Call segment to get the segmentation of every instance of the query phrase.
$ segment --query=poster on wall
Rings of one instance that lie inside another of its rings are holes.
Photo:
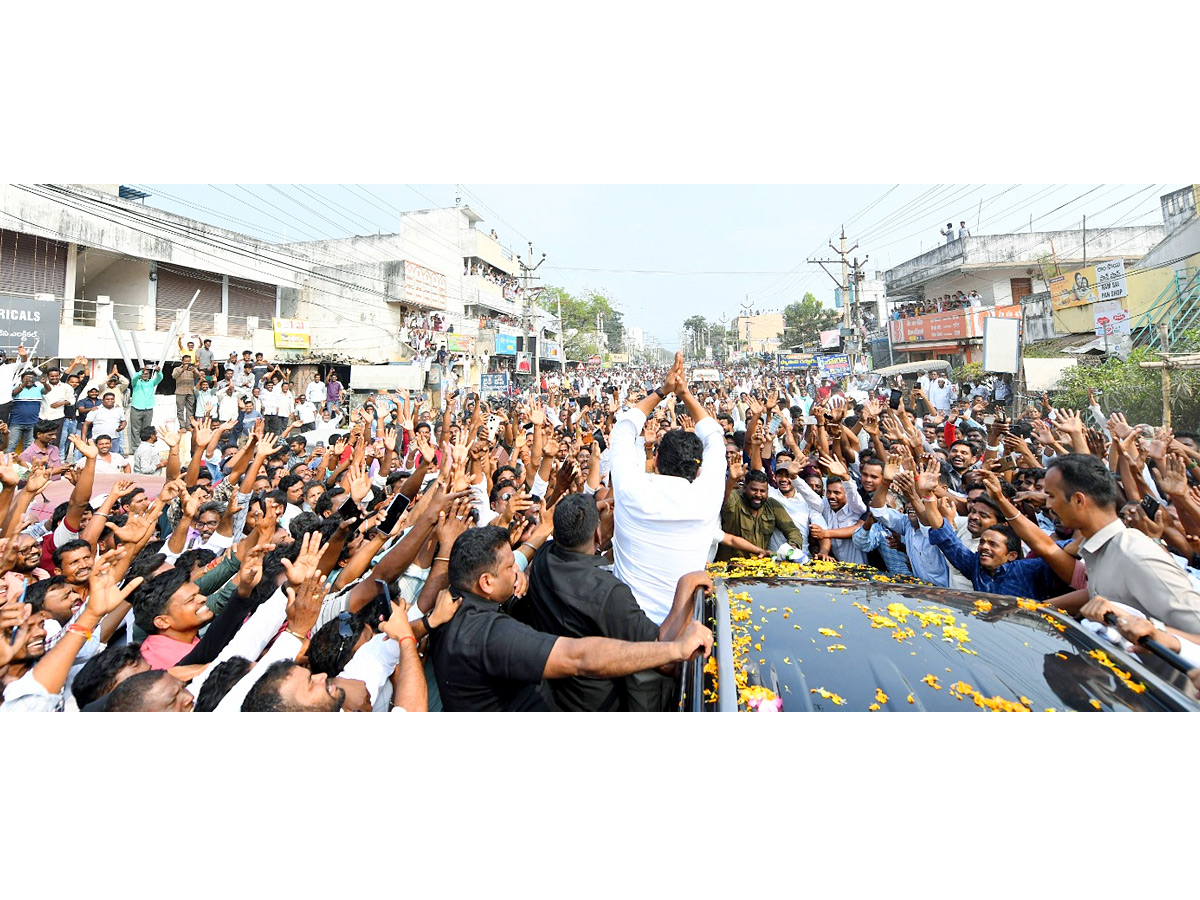
[[[495,336],[494,349],[495,355],[514,356],[517,352],[517,345],[515,336],[499,334]]]
[[[532,374],[531,354],[524,352],[518,352],[516,355],[516,372],[519,374]]]
[[[1099,337],[1127,335],[1131,334],[1131,317],[1118,299],[1095,304],[1092,309],[1094,314],[1095,335]]]
[[[468,336],[455,333],[448,333],[446,336],[448,352],[455,353],[469,353],[473,350],[474,338]]]
[[[274,345],[275,349],[292,349],[309,350],[311,343],[311,338],[308,321],[277,318],[272,318]]]
[[[1057,310],[1091,304],[1101,299],[1098,292],[1096,267],[1090,266],[1067,272],[1050,280],[1049,284],[1053,308]]]

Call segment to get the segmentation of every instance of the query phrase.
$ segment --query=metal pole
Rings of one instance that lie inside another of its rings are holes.
[[[1163,427],[1171,428],[1171,386],[1169,368],[1170,364],[1169,359],[1170,346],[1169,331],[1167,323],[1159,323],[1158,328],[1162,353],[1163,366],[1162,371],[1163,413]]]
[[[1083,246],[1082,250],[1083,254],[1083,266],[1086,267],[1087,263],[1087,239],[1086,216],[1085,214],[1082,219],[1083,242]]]

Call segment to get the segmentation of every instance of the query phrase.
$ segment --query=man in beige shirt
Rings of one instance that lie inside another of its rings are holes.
[[[1048,466],[1045,484],[1047,507],[1056,514],[1064,527],[1079,530],[1084,539],[1079,551],[1087,569],[1088,590],[1091,597],[1100,596],[1132,607],[1175,628],[1191,633],[1200,633],[1200,595],[1186,574],[1164,548],[1140,531],[1126,528],[1117,513],[1117,493],[1115,479],[1100,459],[1091,455],[1072,454],[1054,458]]]

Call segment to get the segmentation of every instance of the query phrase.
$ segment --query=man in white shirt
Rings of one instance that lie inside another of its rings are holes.
[[[325,385],[319,374],[317,374],[305,389],[305,398],[313,405],[316,410],[320,410],[326,401],[327,393]]]
[[[91,410],[86,416],[84,438],[95,440],[101,435],[106,435],[111,439],[119,434],[124,430],[127,420],[124,410],[116,405],[115,393],[111,390],[104,393],[102,399],[102,405]]]
[[[43,384],[43,393],[41,410],[39,415],[42,420],[60,424],[64,417],[66,405],[75,403],[75,393],[67,382],[62,380],[62,371],[56,367],[47,371],[46,380]]]
[[[929,387],[926,394],[931,406],[940,413],[948,414],[953,400],[954,386],[942,374]]]
[[[631,588],[645,614],[660,626],[670,611],[680,576],[704,567],[714,534],[719,531],[726,472],[722,429],[688,390],[681,353],[677,353],[676,362],[662,388],[652,392],[632,409],[620,415],[611,435],[612,479],[615,499],[614,574]],[[671,393],[682,399],[695,425],[695,433],[671,430],[659,444],[654,473],[645,472],[645,456],[637,441],[649,413]]]
[[[130,474],[130,464],[119,454],[112,452],[112,438],[105,434],[100,434],[95,438],[95,443],[98,454],[96,459],[95,470],[96,474]],[[87,461],[87,457],[81,457],[76,467],[82,469]]]
[[[804,537],[803,545],[797,549],[802,552],[803,556],[792,560],[806,562],[810,558],[809,541],[809,526],[813,524],[823,528],[828,527],[825,519],[820,513],[812,511],[808,503],[796,489],[796,483],[800,481],[800,467],[793,463],[788,463],[776,466],[775,475],[778,488],[770,487],[767,495],[780,503],[791,518],[796,527]],[[767,549],[773,554],[786,542],[784,535],[777,529],[772,535]],[[820,552],[827,552],[827,548],[818,548]]]

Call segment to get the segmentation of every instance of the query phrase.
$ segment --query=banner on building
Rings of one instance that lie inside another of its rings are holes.
[[[504,371],[499,373],[490,373],[481,375],[480,393],[485,396],[503,396],[507,395],[509,387],[509,374]]]
[[[1107,262],[1099,263],[1095,266],[1096,278],[1096,285],[1100,301],[1107,301],[1116,300],[1128,296],[1128,292],[1124,260],[1113,260]]]
[[[627,364],[629,363],[629,355],[621,353],[613,353],[609,355],[609,362],[616,365]]]
[[[543,359],[552,360],[562,363],[563,357],[561,345],[558,342],[547,340],[542,341],[541,355]]]
[[[1097,303],[1092,307],[1094,315],[1095,335],[1099,337],[1129,335],[1131,331],[1131,315],[1124,309],[1120,300],[1114,300]]]
[[[403,297],[404,303],[428,309],[445,310],[447,305],[447,279],[445,275],[405,259],[402,264],[404,282]]]
[[[1100,298],[1097,289],[1097,275],[1095,265],[1067,272],[1049,281],[1053,309],[1058,310],[1086,305],[1097,302]]]
[[[474,338],[472,337],[455,333],[449,333],[446,335],[447,343],[447,351],[453,353],[469,353],[473,350]]]
[[[57,299],[44,300],[33,297],[0,294],[0,348],[15,357],[17,350],[23,343],[29,352],[30,357],[50,358],[59,356],[60,315],[63,308]]]
[[[826,331],[820,331],[820,344],[822,349],[831,349],[839,347],[841,342],[841,335],[839,327]]]
[[[272,319],[274,342],[275,349],[291,349],[308,350],[311,346],[311,338],[308,321],[277,318]]]
[[[495,355],[515,356],[517,352],[516,336],[509,335],[497,334],[495,338]]]
[[[532,374],[531,354],[526,352],[518,352],[516,355],[516,372],[519,374]]]

